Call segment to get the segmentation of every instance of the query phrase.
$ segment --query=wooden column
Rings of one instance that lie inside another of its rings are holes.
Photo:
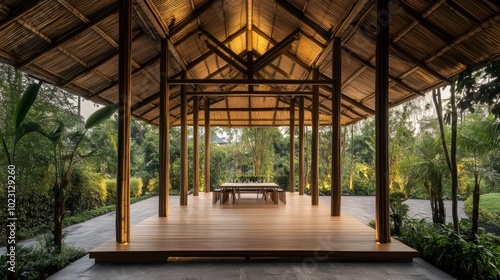
[[[118,131],[118,157],[116,203],[116,241],[119,243],[126,243],[130,242],[130,149],[131,141],[130,136],[132,81],[132,51],[131,35],[132,9],[132,0],[124,0],[119,2],[119,59],[118,80],[119,108]]]
[[[295,135],[295,99],[293,98],[291,99],[290,108],[290,161],[290,175],[289,177],[290,193],[294,193],[295,189]]]
[[[161,43],[160,81],[160,109],[159,138],[159,157],[160,155],[159,164],[159,217],[167,217],[169,210],[169,196],[170,150],[169,144],[170,142],[169,126],[170,100],[169,102],[170,94],[168,83],[168,67],[169,63],[168,48],[168,38],[164,38]]]
[[[332,165],[331,200],[331,216],[341,216],[341,178],[342,174],[341,163],[341,123],[340,119],[341,115],[341,37],[335,37],[333,43],[332,58],[332,71],[333,75],[332,84],[332,156]]]
[[[204,173],[204,192],[209,194],[210,190],[210,141],[211,143],[210,134],[210,106],[208,98],[206,99],[205,100],[204,108],[205,120],[205,152]]]
[[[311,157],[311,187],[312,205],[318,205],[319,201],[319,88],[318,84],[313,86],[312,107],[312,134]],[[318,69],[317,68],[313,70],[314,72],[314,79],[318,79],[319,75]]]
[[[181,176],[180,181],[180,205],[187,205],[188,181],[188,148],[187,125],[187,85],[181,85],[181,114],[180,118],[181,136],[180,143],[181,141],[180,162]],[[185,72],[183,72],[182,76],[185,76]]]
[[[299,160],[299,195],[304,195],[305,179],[305,174],[304,161],[305,163],[304,154],[304,117],[305,119],[304,112],[304,96],[300,96],[299,103],[299,156],[298,154]]]
[[[376,79],[375,83],[376,91],[375,101],[376,111],[375,117],[376,135],[376,159],[375,163],[376,167],[376,241],[382,243],[391,243],[389,217],[389,176],[388,153],[388,100],[389,62],[389,0],[377,0],[377,33],[376,56]]]
[[[198,132],[199,110],[199,106],[198,97],[194,95],[193,100],[193,195],[198,197],[199,193],[199,136]]]

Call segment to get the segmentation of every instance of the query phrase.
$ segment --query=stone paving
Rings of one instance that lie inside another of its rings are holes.
[[[248,262],[243,259],[203,258],[185,258],[171,259],[165,264],[131,265],[96,264],[93,259],[89,259],[87,255],[54,275],[50,279],[101,279],[105,280],[116,279],[234,279],[331,279],[335,280],[348,279],[395,279],[453,279],[448,275],[422,260],[417,258],[413,263],[355,263],[333,262],[318,262],[313,259],[252,259]],[[64,229],[69,233],[65,241],[69,245],[80,247],[89,250],[114,237],[115,214],[113,212]],[[342,198],[342,212],[366,224],[374,219],[375,197],[369,197],[348,196]],[[158,196],[131,205],[131,225],[136,224],[150,216],[158,214]],[[410,207],[410,217],[430,219],[430,203],[425,200],[410,200],[406,202]],[[27,246],[36,244],[36,239],[30,239],[20,243]],[[330,197],[320,197],[320,202],[330,205]],[[463,211],[463,204],[459,203],[459,217],[466,217]],[[178,197],[173,196],[170,200],[170,204],[179,203]],[[451,209],[451,202],[446,200],[445,205],[447,209]],[[0,248],[0,254],[5,254],[5,248]],[[447,217],[447,221],[451,221],[451,217]]]

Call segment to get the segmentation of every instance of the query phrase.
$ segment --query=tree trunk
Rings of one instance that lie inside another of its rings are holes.
[[[457,158],[456,160],[457,152],[457,114],[455,85],[452,82],[451,90],[451,94],[450,101],[452,110],[451,111],[451,155],[450,153],[451,161],[451,180],[452,202],[452,217],[455,231],[460,234],[460,228],[458,216],[458,177]]]
[[[471,238],[474,242],[478,242],[476,237],[478,232],[478,221],[479,213],[480,189],[479,174],[476,172],[474,172],[474,177],[475,181],[473,193],[473,198],[472,221],[472,225]]]
[[[437,189],[436,190],[437,194],[438,214],[438,223],[442,224],[444,225],[446,221],[445,207],[444,206],[442,186],[442,177],[440,177],[438,183]]]
[[[55,205],[54,210],[54,218],[53,216],[54,228],[53,232],[54,238],[54,247],[57,254],[61,252],[62,248],[62,239],[63,241],[62,233],[64,214],[64,202],[62,198],[62,191],[61,186],[55,185],[54,188],[54,201]]]

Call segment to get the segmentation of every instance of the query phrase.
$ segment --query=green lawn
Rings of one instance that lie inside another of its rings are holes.
[[[491,212],[500,213],[500,193],[487,193],[489,194],[485,194],[481,195],[480,200],[480,206],[485,208]]]

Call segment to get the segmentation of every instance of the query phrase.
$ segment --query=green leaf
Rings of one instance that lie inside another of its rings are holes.
[[[62,133],[64,128],[64,124],[61,122],[59,122],[59,126],[53,133],[46,135],[53,144],[57,144],[60,140],[62,136]]]
[[[11,164],[11,160],[9,151],[8,150],[7,144],[5,140],[3,132],[0,129],[0,139],[2,142],[3,149],[9,164]]]
[[[28,134],[32,132],[38,132],[42,134],[42,135],[46,135],[42,128],[36,123],[32,122],[28,122],[19,126],[17,130],[16,130],[14,143],[16,143],[23,137]]]
[[[14,111],[13,116],[13,120],[15,129],[18,129],[20,125],[24,120],[28,112],[32,106],[37,97],[39,90],[41,86],[42,82],[37,83],[30,84],[17,104]]]
[[[98,125],[104,121],[112,116],[118,109],[118,104],[111,104],[98,110],[91,115],[87,120],[85,124],[85,129],[89,129]]]

